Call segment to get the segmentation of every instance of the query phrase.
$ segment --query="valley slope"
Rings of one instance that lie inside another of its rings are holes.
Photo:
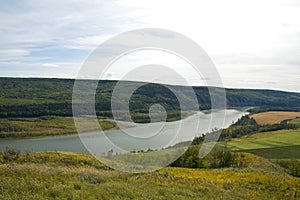
[[[18,78],[0,78],[0,118],[15,117],[35,117],[51,115],[60,116],[72,116],[72,96],[74,81],[73,79]],[[281,91],[267,90],[237,89],[226,89],[227,107],[256,107],[252,112],[271,109],[272,110],[299,110],[300,106],[300,93],[285,92]],[[136,90],[130,100],[130,110],[134,119],[141,119],[143,123],[149,121],[148,111],[150,106],[158,103],[164,106],[168,113],[168,119],[178,119],[180,107],[179,103],[175,95],[165,86],[156,84],[148,83]],[[95,98],[97,115],[104,117],[111,117],[111,98],[112,92],[117,81],[100,80],[98,85]],[[211,106],[209,91],[207,87],[193,87],[198,100],[200,109],[209,109]],[[179,86],[167,86],[176,89],[179,93],[188,103],[192,96],[188,92],[187,87]],[[95,82],[91,80],[81,80],[86,82],[86,86],[92,85]],[[124,82],[125,85],[135,84],[135,82]]]

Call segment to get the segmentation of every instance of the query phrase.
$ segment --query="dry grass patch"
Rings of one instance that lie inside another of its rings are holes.
[[[274,124],[278,124],[283,121],[286,120],[291,119],[295,119],[296,117],[300,117],[300,112],[291,112],[279,111],[277,112],[273,111],[271,112],[267,112],[259,113],[251,115],[252,119],[253,117],[259,125]]]

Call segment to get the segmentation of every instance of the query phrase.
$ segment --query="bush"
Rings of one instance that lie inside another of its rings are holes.
[[[274,163],[276,163],[282,167],[285,168],[286,172],[292,175],[292,176],[299,177],[300,177],[300,160],[278,160]]]
[[[207,158],[211,160],[210,168],[220,168],[231,167],[233,163],[234,157],[234,153],[233,153],[229,151],[221,150],[216,150],[218,151],[213,151]]]
[[[244,155],[241,155],[242,153],[233,152],[225,150],[226,149],[218,150],[214,150],[207,155],[206,157],[202,158],[199,157],[199,149],[200,147],[195,145],[191,145],[183,155],[170,165],[176,167],[197,168],[216,168],[237,167],[245,167],[247,166],[243,159]]]
[[[6,161],[14,161],[18,159],[20,154],[19,151],[18,151],[15,149],[11,148],[7,148],[5,152],[3,154],[3,159]]]

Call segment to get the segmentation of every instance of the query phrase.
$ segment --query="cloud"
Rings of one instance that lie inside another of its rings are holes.
[[[59,65],[58,64],[50,63],[43,63],[42,66],[49,67],[59,67]]]
[[[41,1],[37,0],[12,0],[1,2],[0,13],[0,76],[40,76],[75,77],[81,65],[95,47],[110,37],[123,32],[138,28],[160,28],[174,30],[187,36],[202,46],[216,64],[224,81],[225,86],[232,87],[244,87],[277,88],[300,91],[296,85],[299,83],[300,65],[300,3],[296,0],[275,1],[271,0],[260,1],[256,0],[247,1],[231,0],[224,1],[220,0],[205,1],[201,0],[190,1],[152,0],[134,0],[94,1],[72,0],[68,1],[52,0]],[[139,63],[134,59],[128,61],[127,65]],[[121,72],[114,70],[113,77],[118,77]],[[196,83],[198,78],[190,75],[190,80]],[[147,56],[151,58],[155,54]]]
[[[46,0],[42,2],[38,0],[29,0],[25,1],[14,0],[7,2],[2,2],[0,9],[0,62],[1,71],[0,76],[12,76],[20,74],[28,76],[33,75],[37,76],[47,74],[48,76],[62,74],[70,75],[74,76],[74,71],[79,69],[76,67],[67,67],[69,73],[62,65],[59,69],[62,73],[53,72],[45,69],[50,67],[57,68],[58,63],[65,63],[69,62],[82,63],[92,50],[110,36],[116,34],[125,30],[128,24],[136,23],[134,19],[127,15],[128,10],[121,7],[114,1],[91,1],[75,0],[67,1],[51,0]],[[39,70],[34,67],[39,65]],[[7,67],[13,68],[8,70]]]
[[[116,73],[112,72],[108,72],[103,75],[103,79],[113,80],[117,80],[116,79],[114,75]]]
[[[64,45],[65,48],[75,49],[90,50],[95,48],[106,40],[112,37],[114,35],[98,35],[96,36],[79,37],[75,38],[65,41],[67,42]]]
[[[71,62],[72,63],[67,62],[49,63],[28,62],[28,63],[24,62],[12,61],[0,61],[1,71],[1,76],[8,77],[43,77],[54,78],[52,77],[61,78],[76,78],[78,72],[82,64],[83,63],[79,63]]]
[[[220,74],[223,80],[223,84],[227,87],[240,88],[253,88],[274,89],[290,91],[299,91],[299,85],[300,79],[299,75],[300,73],[300,69],[299,65],[256,65],[258,64],[253,65],[231,64],[224,65],[218,65],[217,67]]]
[[[30,51],[29,51],[25,49],[0,49],[0,60],[3,61],[16,60],[22,57],[26,56],[30,54]]]

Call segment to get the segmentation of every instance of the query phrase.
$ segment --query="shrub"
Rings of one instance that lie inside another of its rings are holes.
[[[275,162],[281,166],[281,167],[285,168],[286,172],[292,175],[292,176],[299,177],[300,177],[300,160],[278,160]]]
[[[17,149],[11,148],[6,148],[6,150],[3,154],[3,159],[6,161],[14,161],[18,159],[20,154],[19,151],[15,150]]]

